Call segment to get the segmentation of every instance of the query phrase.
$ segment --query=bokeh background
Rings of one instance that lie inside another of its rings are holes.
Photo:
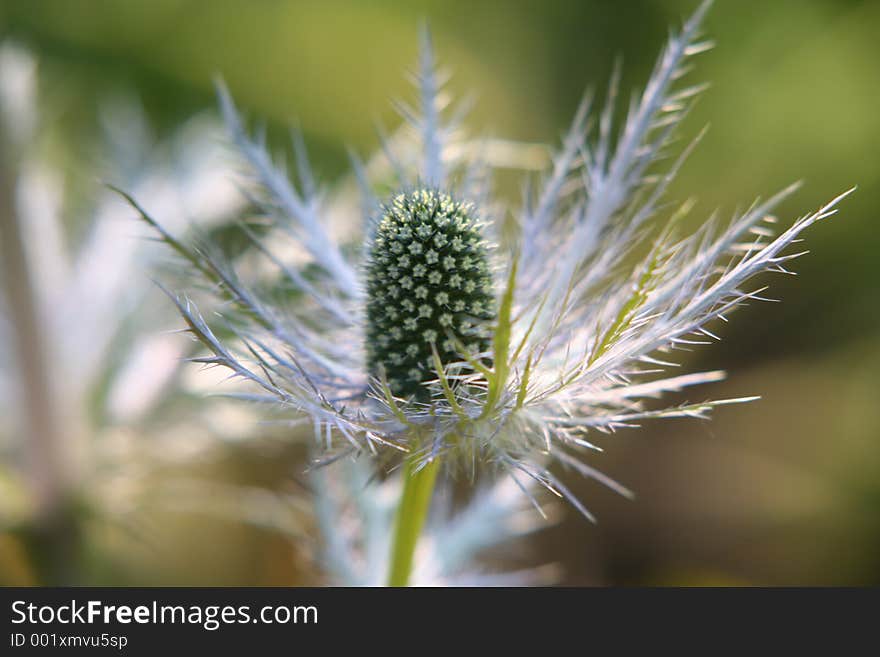
[[[184,229],[190,220],[219,235],[240,207],[223,158],[222,132],[215,119],[212,79],[220,74],[247,115],[265,118],[272,143],[286,147],[288,125],[298,124],[320,176],[333,181],[347,169],[346,147],[368,154],[377,147],[376,125],[398,123],[390,101],[411,93],[403,73],[415,63],[419,22],[428,18],[440,59],[453,73],[450,90],[475,98],[467,129],[529,143],[553,143],[566,127],[585,87],[603,88],[616,56],[624,60],[623,90],[643,84],[669,29],[695,8],[692,0],[413,1],[153,0],[143,2],[0,0],[0,55],[5,122],[0,183],[0,281],[0,585],[36,583],[278,585],[321,583],[308,557],[314,542],[301,475],[303,452],[291,432],[261,423],[246,410],[204,398],[217,381],[177,362],[190,349],[168,302],[149,281],[164,264],[162,251],[100,181],[125,185],[165,222]],[[599,487],[571,482],[600,520],[595,526],[568,511],[544,531],[488,559],[517,564],[558,563],[564,585],[880,585],[880,233],[876,209],[880,203],[880,4],[873,0],[718,0],[705,25],[717,48],[699,57],[693,79],[712,82],[684,125],[683,140],[710,124],[708,134],[681,173],[671,196],[698,198],[694,221],[718,208],[727,214],[800,178],[807,183],[777,213],[786,222],[858,183],[839,216],[809,231],[808,256],[796,262],[797,277],[773,277],[771,292],[784,303],[756,305],[735,314],[720,344],[688,355],[689,368],[729,370],[728,380],[692,394],[719,397],[761,394],[757,403],[720,410],[712,422],[666,421],[614,435],[594,464],[637,491],[634,503]]]

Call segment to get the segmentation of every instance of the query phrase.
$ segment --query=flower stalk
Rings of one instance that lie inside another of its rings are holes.
[[[416,547],[427,517],[441,459],[435,458],[424,465],[417,454],[412,454],[405,462],[403,477],[403,490],[396,516],[395,529],[391,550],[388,585],[395,587],[404,587],[409,584]]]
[[[5,283],[4,293],[10,309],[13,351],[16,356],[20,399],[23,415],[22,449],[25,456],[28,482],[34,505],[34,514],[29,526],[22,528],[42,583],[49,584],[75,584],[80,530],[73,497],[74,482],[51,385],[45,333],[31,267],[28,260],[21,220],[15,206],[15,174],[10,163],[15,161],[16,153],[6,154],[14,149],[0,134],[0,275],[0,281]]]

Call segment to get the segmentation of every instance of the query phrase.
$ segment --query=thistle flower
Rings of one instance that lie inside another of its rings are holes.
[[[691,58],[712,46],[697,35],[708,1],[669,39],[644,91],[631,102],[619,131],[615,131],[618,72],[595,121],[591,96],[586,95],[543,180],[527,186],[522,207],[506,222],[494,214],[489,183],[494,165],[489,145],[481,150],[460,136],[458,120],[445,121],[444,78],[436,71],[428,33],[423,33],[418,74],[419,106],[400,105],[409,133],[384,139],[382,156],[391,176],[371,182],[372,167],[353,157],[353,168],[365,203],[361,221],[334,228],[352,241],[336,241],[325,194],[316,186],[301,140],[294,140],[298,185],[269,156],[263,139],[250,137],[224,88],[219,101],[233,141],[255,179],[253,199],[271,221],[265,235],[243,226],[254,247],[297,294],[293,302],[274,302],[238,275],[240,260],[227,259],[208,247],[189,248],[141,210],[142,216],[228,304],[222,322],[209,323],[187,296],[172,296],[189,330],[210,352],[197,362],[225,367],[260,390],[240,397],[275,404],[310,418],[327,463],[349,453],[407,453],[393,561],[400,564],[398,582],[405,582],[439,462],[468,464],[471,472],[489,467],[506,474],[529,496],[527,481],[536,482],[568,500],[589,519],[593,516],[554,474],[559,465],[628,493],[585,461],[595,447],[591,434],[632,426],[647,418],[704,417],[715,407],[756,398],[727,399],[653,409],[645,401],[724,377],[720,371],[673,375],[675,350],[719,339],[712,326],[749,301],[762,299],[763,287],[749,287],[750,280],[766,271],[788,273],[787,263],[802,254],[786,252],[804,230],[834,214],[842,195],[774,235],[771,210],[797,186],[755,203],[722,228],[713,217],[693,235],[679,236],[678,222],[691,204],[669,211],[663,196],[696,140],[662,173],[653,166],[666,152],[700,85],[682,86]],[[296,245],[287,258],[279,253],[291,239]],[[377,200],[376,187],[398,190]]]

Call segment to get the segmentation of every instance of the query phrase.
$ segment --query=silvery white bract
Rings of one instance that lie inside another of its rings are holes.
[[[556,565],[548,564],[516,570],[490,570],[480,562],[488,551],[508,548],[518,539],[547,527],[547,523],[535,513],[515,483],[508,477],[492,484],[479,487],[465,506],[454,509],[448,496],[442,497],[420,539],[415,555],[411,584],[415,586],[523,586],[553,583],[558,576]],[[381,482],[375,481],[371,467],[363,460],[344,460],[332,468],[316,468],[312,473],[314,515],[323,541],[315,551],[322,571],[334,586],[382,586],[388,579],[388,556],[392,541],[395,510],[400,494],[400,479],[391,477]],[[541,506],[544,516],[552,507]]]
[[[482,150],[461,138],[458,118],[445,122],[444,79],[435,69],[428,33],[424,33],[418,75],[419,105],[399,107],[410,131],[383,139],[382,159],[391,175],[371,180],[372,167],[354,158],[354,174],[365,202],[360,220],[343,225],[330,220],[333,201],[314,180],[301,140],[294,139],[297,184],[271,158],[262,139],[248,135],[226,91],[220,90],[221,105],[230,132],[254,179],[253,199],[271,221],[260,235],[254,226],[243,226],[266,265],[273,266],[292,295],[262,294],[264,270],[247,263],[255,283],[245,282],[234,260],[205,245],[190,249],[143,212],[143,217],[227,303],[220,319],[210,324],[187,297],[174,298],[191,332],[211,352],[197,362],[222,366],[260,389],[244,398],[277,404],[310,418],[327,462],[349,453],[401,451],[420,455],[423,465],[442,455],[445,464],[466,463],[471,470],[490,465],[510,475],[524,490],[529,479],[570,500],[587,518],[591,515],[551,471],[559,464],[627,493],[583,460],[594,448],[590,433],[632,426],[647,418],[704,417],[713,407],[754,398],[720,400],[652,410],[643,402],[689,386],[720,380],[722,372],[677,374],[672,351],[718,339],[709,326],[750,300],[759,300],[764,289],[749,282],[763,272],[787,272],[786,263],[801,254],[785,252],[804,230],[831,215],[844,194],[774,236],[770,212],[795,186],[753,205],[721,229],[711,220],[693,235],[678,237],[676,223],[689,207],[671,211],[661,204],[665,192],[693,144],[663,173],[652,166],[671,144],[673,133],[702,87],[681,84],[691,57],[711,46],[697,37],[706,2],[668,42],[644,91],[629,104],[620,129],[614,130],[618,75],[613,76],[606,102],[594,117],[592,99],[586,97],[540,185],[526,180],[523,205],[506,224],[497,216],[489,182],[494,164],[491,145]],[[458,358],[443,359],[433,350],[433,375],[422,382],[426,395],[405,397],[395,394],[381,368],[368,368],[366,254],[393,198],[421,190],[436,190],[472,206],[491,248],[496,310],[484,354],[458,348]]]
[[[220,184],[233,172],[224,167],[222,149],[215,143],[216,120],[197,116],[160,142],[155,137],[139,103],[123,95],[106,102],[94,123],[76,121],[76,140],[68,126],[54,126],[65,91],[57,91],[55,75],[25,45],[0,39],[0,138],[5,166],[0,177],[3,208],[0,212],[0,293],[0,531],[17,537],[33,531],[30,556],[41,554],[40,544],[50,546],[22,574],[23,583],[82,584],[93,573],[94,554],[108,549],[107,536],[133,538],[140,510],[155,500],[157,491],[148,484],[162,467],[181,466],[209,439],[188,430],[188,444],[172,440],[166,402],[174,393],[180,358],[192,352],[176,336],[159,333],[172,312],[157,312],[144,301],[154,292],[142,271],[156,264],[152,247],[132,235],[129,207],[100,185],[79,187],[65,164],[68,154],[81,158],[82,130],[96,129],[89,151],[92,177],[112,162],[114,178],[138,195],[148,197],[150,208],[180,219],[187,211],[198,212],[204,223],[216,225],[241,211],[241,197]]]

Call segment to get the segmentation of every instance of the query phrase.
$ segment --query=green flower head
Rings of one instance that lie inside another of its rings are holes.
[[[435,190],[421,190],[397,196],[385,207],[368,247],[367,264],[367,323],[366,340],[369,369],[373,374],[386,376],[390,390],[397,396],[427,399],[428,390],[425,384],[437,378],[436,353],[443,367],[462,360],[465,350],[468,358],[481,358],[489,349],[495,306],[487,246],[471,206]]]

